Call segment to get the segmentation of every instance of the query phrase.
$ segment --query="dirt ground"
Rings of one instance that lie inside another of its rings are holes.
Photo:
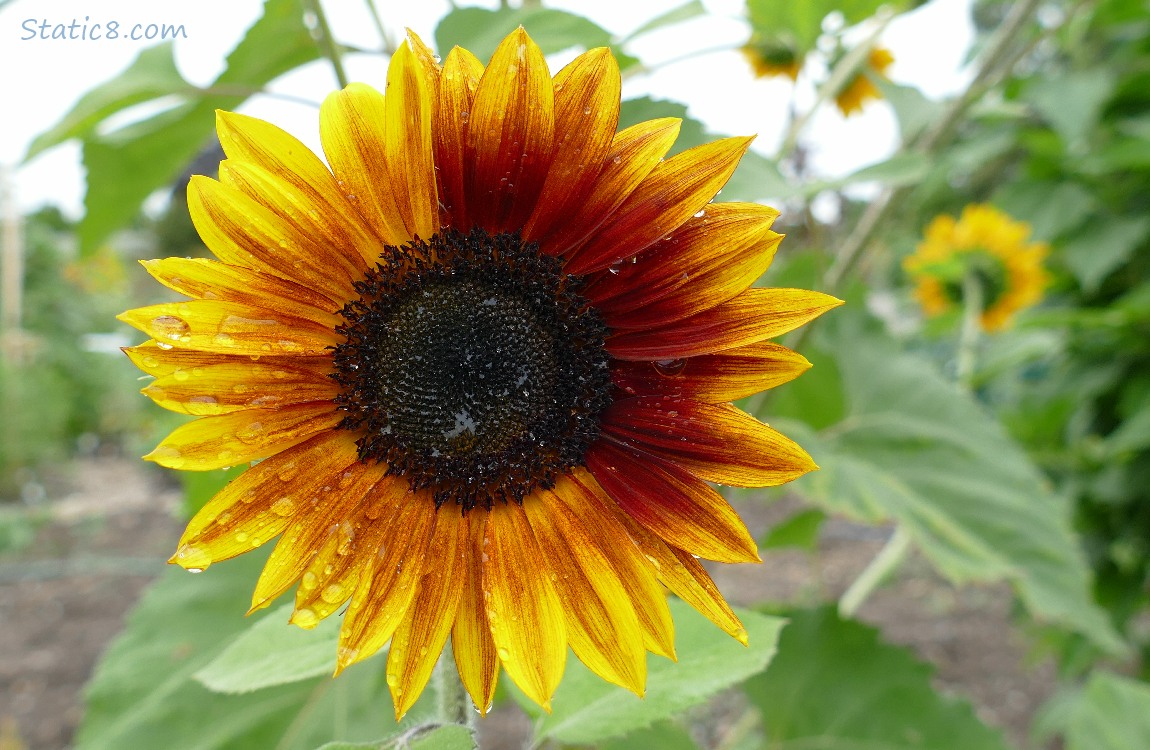
[[[68,748],[82,711],[82,688],[106,644],[114,637],[143,588],[162,568],[180,532],[178,491],[137,460],[106,458],[75,462],[41,506],[45,520],[28,547],[0,558],[0,750],[61,750]],[[859,611],[859,618],[881,628],[887,641],[908,646],[937,666],[936,687],[969,699],[985,722],[1003,728],[1016,747],[1026,748],[1031,717],[1054,688],[1053,666],[1030,663],[1026,643],[1010,622],[1012,598],[1006,587],[953,587],[937,578],[921,560],[910,558],[893,583],[875,592]],[[747,604],[767,600],[797,602],[840,595],[883,545],[887,531],[831,520],[822,529],[817,557],[797,550],[764,554],[765,566],[714,566],[712,572],[733,603]],[[480,723],[485,749],[521,748],[531,726],[515,708],[507,708]],[[739,508],[755,536],[788,516],[797,506],[785,503],[745,503]]]

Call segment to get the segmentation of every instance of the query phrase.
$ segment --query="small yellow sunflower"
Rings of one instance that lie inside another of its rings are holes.
[[[784,42],[773,40],[766,41],[754,39],[740,49],[751,65],[754,75],[758,78],[784,76],[796,81],[803,64],[803,57],[790,45]]]
[[[757,547],[731,506],[709,485],[777,486],[817,467],[798,445],[728,403],[799,376],[809,365],[802,356],[768,341],[841,303],[832,297],[804,290],[749,288],[768,266],[781,236],[769,230],[778,212],[751,203],[708,204],[732,172],[751,139],[731,137],[663,159],[678,134],[679,120],[654,120],[616,132],[620,105],[619,67],[607,48],[586,52],[552,78],[539,48],[521,27],[502,42],[486,68],[470,53],[456,47],[441,65],[419,38],[411,36],[389,63],[386,96],[360,83],[330,95],[320,111],[320,136],[330,169],[296,139],[264,121],[221,111],[217,130],[226,155],[218,181],[196,176],[189,185],[189,207],[197,231],[218,260],[168,258],[143,264],[160,282],[193,299],[127,311],[120,318],[153,337],[127,354],[155,380],[143,392],[165,408],[200,417],[174,431],[146,458],[173,469],[204,470],[257,461],[192,518],[171,561],[194,571],[280,538],[253,592],[253,609],[265,606],[297,583],[293,623],[306,628],[348,604],[340,635],[339,671],[390,644],[386,672],[398,717],[416,702],[449,635],[461,680],[481,712],[489,707],[500,669],[545,709],[563,673],[568,645],[597,675],[643,695],[647,650],[674,659],[673,628],[661,583],[744,643],[746,632],[698,561],[757,562]]]
[[[983,329],[989,332],[1001,330],[1008,325],[1016,312],[1039,302],[1049,278],[1042,264],[1048,252],[1047,244],[1029,242],[1031,228],[1026,222],[1017,221],[990,205],[974,204],[965,207],[958,221],[948,215],[940,215],[932,221],[915,253],[904,259],[903,267],[917,279],[915,293],[927,316],[936,316],[961,303],[962,280],[966,274],[973,273],[982,285],[985,302],[980,320]]]
[[[857,73],[835,96],[835,102],[843,116],[847,117],[862,110],[865,103],[870,100],[877,100],[882,98],[881,92],[870,78],[871,74],[884,77],[887,69],[895,60],[890,51],[881,47],[874,47],[868,55],[866,66]]]

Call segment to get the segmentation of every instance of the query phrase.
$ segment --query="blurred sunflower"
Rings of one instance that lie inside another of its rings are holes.
[[[320,136],[331,170],[292,136],[258,119],[220,112],[217,130],[226,155],[218,181],[196,176],[188,186],[191,218],[217,260],[171,258],[144,263],[153,277],[193,300],[130,310],[120,318],[153,337],[127,354],[156,380],[143,392],[165,408],[201,417],[175,430],[147,458],[172,469],[205,470],[258,461],[211,500],[190,522],[171,561],[196,571],[280,537],[254,592],[252,609],[265,606],[298,582],[293,623],[309,628],[350,601],[340,632],[339,671],[390,644],[386,670],[398,717],[416,702],[449,635],[461,680],[480,710],[488,709],[500,669],[545,709],[563,673],[567,646],[602,678],[643,694],[647,651],[674,658],[672,622],[660,582],[744,643],[747,634],[695,556],[728,562],[758,561],[755,543],[734,511],[707,482],[744,486],[778,485],[817,468],[801,447],[728,403],[798,376],[810,365],[796,353],[768,341],[841,303],[830,296],[802,290],[748,288],[767,268],[781,236],[769,229],[778,212],[753,203],[708,204],[732,172],[751,139],[729,138],[663,159],[680,129],[674,118],[645,122],[616,133],[621,90],[617,63],[606,48],[586,52],[552,78],[541,51],[521,28],[502,41],[487,67],[458,47],[440,64],[414,35],[390,61],[385,95],[360,83],[328,96],[320,112]]]
[[[757,78],[784,76],[796,81],[803,64],[803,58],[792,45],[778,40],[765,40],[753,38],[741,51],[751,65],[754,74]]]
[[[857,72],[851,80],[845,84],[835,97],[835,102],[844,117],[861,112],[866,101],[882,99],[882,94],[871,79],[870,74],[885,77],[886,71],[894,61],[894,57],[889,50],[881,47],[875,47],[869,52],[865,66]]]
[[[983,330],[993,332],[1005,328],[1017,312],[1038,302],[1049,279],[1042,262],[1049,251],[1045,243],[1028,242],[1031,230],[1028,223],[1017,221],[990,205],[973,204],[965,207],[957,221],[950,215],[940,215],[932,221],[915,253],[904,259],[903,266],[916,280],[915,293],[927,316],[936,316],[962,303],[962,281],[967,274],[972,274],[982,287],[984,304],[980,319]]]

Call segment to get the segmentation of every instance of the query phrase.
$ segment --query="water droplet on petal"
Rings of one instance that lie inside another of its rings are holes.
[[[295,508],[294,501],[289,497],[283,497],[274,503],[271,509],[274,514],[281,516],[288,516],[292,514]]]
[[[170,315],[162,315],[153,319],[152,325],[156,333],[169,339],[180,341],[189,331],[189,325],[182,319],[178,317]]]

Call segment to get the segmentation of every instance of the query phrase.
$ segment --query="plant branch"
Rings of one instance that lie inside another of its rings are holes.
[[[891,537],[839,600],[838,609],[840,616],[844,618],[852,618],[866,599],[890,573],[896,569],[905,557],[910,547],[910,536],[903,526],[898,526]]]
[[[348,79],[343,64],[339,48],[332,35],[331,29],[321,4],[320,0],[303,0],[308,8],[315,15],[317,36],[316,40],[321,52],[331,63],[338,84],[341,89],[348,85]]]
[[[981,326],[981,318],[984,303],[982,287],[976,275],[968,270],[963,277],[962,286],[963,313],[959,344],[956,360],[956,380],[963,389],[968,392],[972,390]]]

